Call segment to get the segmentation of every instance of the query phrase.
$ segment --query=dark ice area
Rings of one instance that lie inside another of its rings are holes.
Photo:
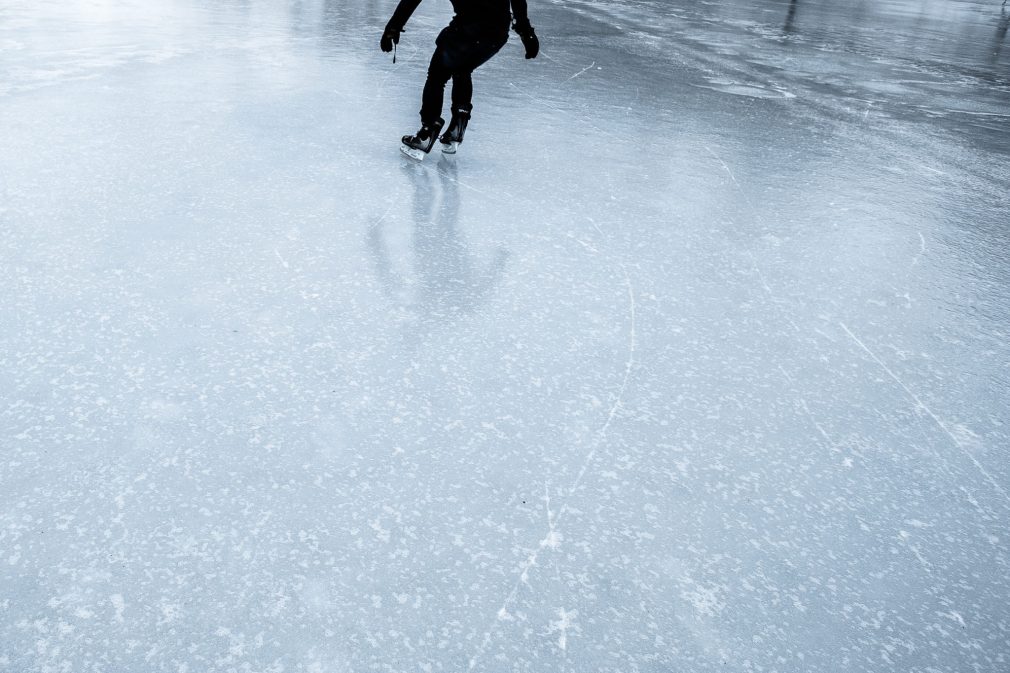
[[[417,130],[420,91],[435,35],[452,14],[448,0],[426,0],[406,27],[395,64],[377,46],[393,0],[4,0],[0,19],[0,672],[623,672],[1008,672],[1010,665],[1010,9],[996,0],[528,0],[543,51],[528,62],[516,37],[475,75],[474,115],[458,155],[413,162],[398,152],[399,136]]]

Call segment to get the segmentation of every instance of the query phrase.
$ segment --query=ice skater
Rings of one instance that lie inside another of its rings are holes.
[[[462,140],[472,111],[472,72],[496,54],[507,42],[510,24],[522,40],[526,59],[536,58],[539,51],[539,42],[527,14],[527,0],[451,0],[455,13],[449,25],[440,32],[435,41],[436,47],[431,59],[422,95],[421,128],[416,134],[403,136],[401,151],[420,161],[431,149],[445,123],[441,115],[445,85],[452,78],[451,103],[451,119],[448,127],[440,139],[443,153],[453,154]],[[408,20],[422,0],[401,0],[381,36],[380,47],[385,52],[393,51]]]

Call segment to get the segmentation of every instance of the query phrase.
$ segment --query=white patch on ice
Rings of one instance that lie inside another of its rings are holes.
[[[383,542],[389,542],[391,538],[391,534],[389,530],[382,527],[380,518],[377,518],[369,522],[369,526],[375,531],[378,538]]]
[[[557,531],[551,530],[547,535],[540,543],[540,547],[542,548],[559,549],[562,538],[561,534]]]
[[[719,613],[725,607],[724,603],[721,599],[721,595],[725,588],[716,584],[701,585],[691,582],[694,587],[690,590],[681,591],[682,598],[691,605],[699,616],[709,617],[713,617]]]
[[[121,624],[124,620],[123,614],[125,610],[125,602],[123,596],[117,593],[110,596],[110,601],[115,611],[114,620]]]
[[[568,633],[570,629],[575,631],[579,630],[573,621],[578,614],[577,610],[567,611],[563,608],[558,608],[557,613],[560,619],[550,622],[548,630],[548,634],[559,633],[557,640],[558,647],[562,650],[567,650]]]
[[[175,622],[182,616],[182,609],[180,603],[162,602],[160,609],[163,617],[158,621],[159,625],[170,624]]]

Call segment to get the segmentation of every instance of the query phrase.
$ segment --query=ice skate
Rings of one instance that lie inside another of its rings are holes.
[[[470,111],[463,109],[454,109],[450,123],[445,133],[441,136],[440,140],[443,154],[455,154],[459,145],[462,141],[465,133],[470,116]]]
[[[446,122],[441,118],[431,124],[423,124],[420,130],[415,135],[406,135],[402,137],[401,152],[406,155],[418,161],[422,161],[430,151],[438,137],[439,132]]]

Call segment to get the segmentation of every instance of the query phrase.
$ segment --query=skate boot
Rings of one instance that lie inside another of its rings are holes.
[[[441,136],[440,141],[442,145],[442,152],[446,154],[455,154],[459,145],[462,141],[465,133],[470,116],[470,109],[456,108],[453,111],[450,123],[445,133]]]
[[[429,153],[437,138],[439,132],[445,123],[442,118],[438,118],[433,124],[423,124],[420,130],[415,135],[406,135],[402,137],[401,152],[414,159],[420,161]]]

